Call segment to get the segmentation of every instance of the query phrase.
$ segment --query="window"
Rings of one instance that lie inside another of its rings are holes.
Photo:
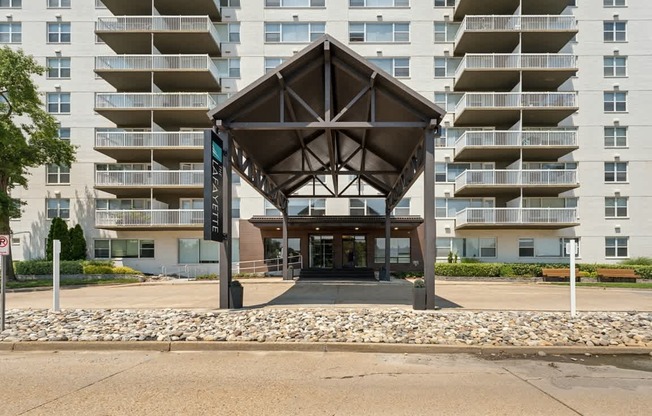
[[[95,0],[95,8],[102,9],[106,9],[106,7],[102,1],[103,0]]]
[[[239,174],[235,172],[233,172],[231,176],[232,185],[240,184],[241,182],[241,178]]]
[[[64,128],[60,127],[58,130],[58,136],[60,140],[65,140],[69,141],[71,137],[71,129],[69,128]]]
[[[325,23],[320,23],[315,22],[311,23],[265,23],[265,42],[274,43],[289,43],[312,42],[325,33]]]
[[[434,103],[440,107],[448,112],[454,112],[458,103],[464,94],[458,93],[435,92],[434,97]]]
[[[627,92],[617,91],[611,92],[604,92],[604,112],[627,112]]]
[[[70,199],[54,198],[56,199],[46,199],[47,213],[47,219],[52,219],[58,217],[64,219],[68,219],[70,216]]]
[[[390,263],[401,264],[408,264],[411,262],[410,249],[410,238],[390,238]],[[385,262],[385,238],[375,238],[374,263],[381,264]]]
[[[628,166],[627,162],[605,162],[604,166],[604,170],[605,182],[627,182],[627,174]]]
[[[95,199],[95,206],[96,210],[106,211],[107,210],[145,210],[151,208],[151,199]],[[182,203],[181,205],[181,209],[191,209]],[[198,209],[203,209],[203,205],[199,205]],[[200,198],[199,202],[204,202]]]
[[[48,0],[48,8],[70,8],[71,4],[71,0]]]
[[[435,198],[435,218],[455,218],[458,212],[468,208],[490,208],[494,207],[494,200],[490,198]]]
[[[12,238],[11,242],[12,246],[19,246],[21,244],[21,240],[20,237],[12,237]]]
[[[460,59],[454,58],[434,57],[434,77],[437,78],[449,77],[453,77],[457,68],[461,61]]]
[[[240,0],[220,0],[220,5],[223,7],[240,7]]]
[[[47,93],[47,112],[55,114],[66,113],[70,113],[71,108],[70,99],[70,93]]]
[[[71,74],[71,59],[69,58],[51,57],[53,58],[47,58],[47,74],[48,78],[70,78]]]
[[[287,60],[287,58],[284,58],[281,57],[277,58],[265,58],[264,68],[266,73],[273,70]]]
[[[326,199],[302,199],[290,199],[288,202],[288,215],[293,216],[322,216],[326,214],[325,209]]]
[[[523,208],[576,208],[578,205],[578,198],[574,197],[558,198],[560,197],[524,197],[523,200]]]
[[[178,240],[178,264],[185,264],[210,263],[218,263],[219,259],[219,243],[212,241],[208,241],[192,238],[183,238]]]
[[[234,43],[239,43],[240,41],[240,24],[238,23],[229,23],[228,26],[228,38],[229,42]]]
[[[22,27],[21,23],[12,23],[4,22],[0,24],[0,43],[21,43],[22,39]]]
[[[70,184],[70,167],[63,166],[59,166],[54,164],[50,164],[46,166],[47,180],[47,184]]]
[[[232,206],[231,210],[232,218],[235,219],[240,218],[240,198],[233,198],[232,201]]]
[[[410,77],[410,58],[369,58],[368,60],[372,63],[378,66],[383,70],[391,75],[395,77]]]
[[[534,257],[535,253],[534,246],[534,239],[532,238],[520,238],[519,241],[519,257]]]
[[[154,240],[122,239],[98,239],[94,241],[94,257],[107,259],[112,258],[155,258],[155,245]]]
[[[409,0],[349,0],[350,7],[409,7]]]
[[[269,201],[265,200],[265,216],[280,216],[281,214],[279,210],[271,203]]]
[[[459,23],[455,24],[452,24],[448,22],[443,22],[434,22],[434,43],[440,43],[453,42],[455,38],[457,31],[459,27]]]
[[[403,198],[396,206],[393,211],[391,215],[398,216],[406,216],[410,215],[410,199],[408,198]]]
[[[605,217],[611,218],[616,217],[628,217],[628,197],[605,197]]]
[[[225,59],[219,59],[214,61],[217,68],[219,77],[222,78],[240,78],[240,58],[229,58]]]
[[[628,131],[627,127],[604,127],[604,147],[627,147],[627,135]]]
[[[605,237],[605,257],[628,257],[628,237]]]
[[[51,22],[47,24],[47,35],[48,43],[71,43],[71,24],[68,22]]]
[[[455,5],[455,0],[434,0],[434,7],[454,7]]]
[[[603,34],[605,42],[623,42],[627,40],[626,31],[627,26],[627,22],[623,21],[603,21]]]
[[[478,162],[474,163],[435,163],[435,182],[445,182],[454,183],[456,178],[465,171],[470,169],[475,170],[481,170],[485,169],[492,170],[494,167],[493,163],[483,163]]]
[[[287,8],[296,7],[325,7],[325,0],[265,0],[265,7],[289,7]]]
[[[623,77],[627,75],[627,57],[621,56],[604,56],[604,77]]]
[[[374,215],[385,215],[385,200],[381,199],[349,199],[349,215],[355,216]]]
[[[436,256],[439,258],[446,258],[449,253],[457,254],[459,257],[466,258],[489,258],[496,257],[497,249],[496,238],[488,237],[484,238],[436,238]]]
[[[603,0],[603,3],[604,7],[615,7],[626,6],[626,0]]]
[[[21,8],[22,6],[22,0],[0,0],[0,8]]]
[[[373,23],[349,23],[349,38],[350,42],[385,42],[389,43],[400,42],[410,42],[410,23]]]
[[[282,257],[283,241],[281,238],[264,238],[264,260],[273,259],[277,259]],[[300,255],[300,238],[288,238],[288,257],[291,257]]]

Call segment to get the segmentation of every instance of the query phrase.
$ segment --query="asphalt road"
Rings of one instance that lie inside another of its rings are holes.
[[[361,415],[610,415],[649,415],[652,407],[652,357],[584,357],[551,356],[521,359],[456,355],[266,352],[190,352],[186,353],[110,352],[78,352],[0,353],[0,415]]]

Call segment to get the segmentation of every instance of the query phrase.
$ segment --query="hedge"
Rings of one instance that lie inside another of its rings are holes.
[[[556,263],[435,263],[435,274],[441,276],[491,277],[525,277],[529,276],[538,277],[542,276],[542,269],[547,268],[568,268],[570,264]],[[644,265],[598,264],[584,264],[578,263],[577,268],[582,272],[593,275],[601,268],[618,269],[634,269],[637,275],[645,279],[652,279],[652,266]],[[417,275],[413,273],[406,273],[406,275]]]
[[[20,261],[15,263],[15,273],[19,275],[51,275],[53,270],[53,261],[36,260],[31,261]],[[83,274],[83,268],[80,261],[60,261],[60,274]]]
[[[83,273],[86,274],[113,274],[113,269],[111,266],[99,265],[84,265],[83,268]]]

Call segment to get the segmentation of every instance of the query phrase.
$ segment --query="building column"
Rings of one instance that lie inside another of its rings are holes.
[[[436,257],[435,199],[434,193],[435,185],[435,167],[434,158],[435,136],[436,130],[432,128],[428,128],[425,132],[424,155],[424,251],[423,255],[424,263],[424,277],[426,288],[426,309],[435,309],[435,272],[434,268]]]
[[[282,229],[282,253],[283,259],[282,275],[284,280],[290,280],[293,278],[288,275],[288,219],[287,208],[282,213],[283,222]]]
[[[388,200],[386,200],[385,226],[385,268],[384,275],[380,276],[380,280],[390,281],[390,261],[391,239],[391,212],[388,208]]]
[[[220,248],[220,263],[219,267],[220,271],[219,280],[219,309],[230,309],[229,288],[232,278],[232,265],[231,261],[232,257],[231,251],[232,247],[232,183],[231,152],[231,135],[226,130],[218,130],[218,137],[223,141],[223,162],[222,185],[223,194],[222,211],[222,217],[224,233],[224,240],[219,244]]]

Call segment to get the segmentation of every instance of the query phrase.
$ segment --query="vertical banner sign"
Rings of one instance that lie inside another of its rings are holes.
[[[222,141],[213,129],[205,131],[204,136],[204,240],[222,242],[224,239],[222,215],[223,205],[223,160],[224,154]]]

